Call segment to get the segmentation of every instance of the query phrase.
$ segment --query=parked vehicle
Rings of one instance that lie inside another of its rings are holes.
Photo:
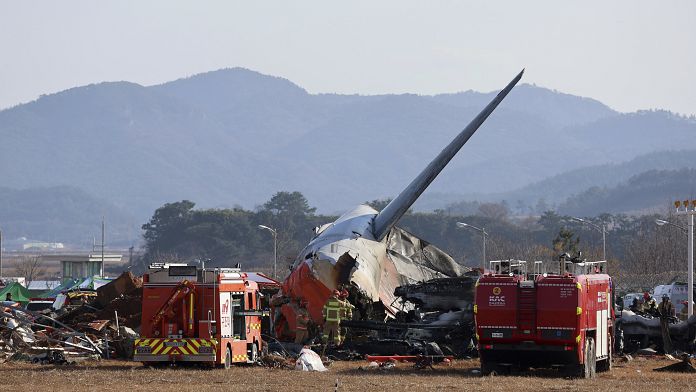
[[[527,262],[512,260],[491,262],[491,269],[478,280],[474,310],[482,373],[508,371],[514,368],[539,367],[561,367],[570,374],[587,378],[595,377],[596,370],[604,371],[611,368],[612,351],[614,332],[614,309],[611,277],[603,272],[604,262],[589,262],[562,259],[558,264],[557,274],[546,272],[543,263],[535,261],[533,273],[527,273]]]
[[[143,276],[142,316],[141,337],[135,341],[134,360],[147,363],[168,362],[201,362],[212,366],[221,365],[228,369],[233,363],[254,363],[264,345],[261,333],[262,317],[268,317],[269,312],[260,308],[261,294],[258,283],[252,278],[260,275],[242,272],[237,268],[225,268],[207,269],[184,265],[152,265],[149,273]]]

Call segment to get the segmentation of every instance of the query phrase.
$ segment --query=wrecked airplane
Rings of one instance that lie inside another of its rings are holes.
[[[291,268],[291,273],[283,283],[281,291],[275,299],[275,330],[278,337],[290,338],[294,336],[297,305],[300,299],[306,301],[310,319],[317,325],[323,324],[322,309],[333,290],[346,288],[350,294],[348,299],[356,308],[353,320],[384,320],[393,318],[409,304],[394,293],[398,287],[440,278],[460,277],[467,271],[442,250],[395,226],[399,220],[514,87],[523,75],[524,69],[460,132],[406,188],[380,212],[366,205],[361,205],[344,214],[334,222],[316,228],[314,237],[298,256]],[[472,295],[468,298],[469,306],[473,299]]]
[[[681,351],[692,352],[694,348],[694,343],[696,340],[696,315],[684,321],[680,321],[674,317],[669,319],[668,323],[669,339],[672,350],[665,349],[663,342],[664,337],[659,317],[654,317],[648,314],[634,312],[630,310],[622,310],[616,319],[617,335],[617,345],[616,350],[620,352],[632,353],[638,350],[653,347],[662,352],[670,352],[675,349]]]

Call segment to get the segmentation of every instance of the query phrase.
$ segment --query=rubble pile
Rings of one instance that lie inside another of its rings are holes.
[[[66,364],[88,359],[109,358],[131,358],[134,339],[138,337],[137,330],[140,324],[140,305],[142,294],[142,281],[126,271],[119,277],[96,291],[76,290],[59,294],[54,303],[53,307],[39,311],[32,311],[20,308],[18,303],[10,301],[0,302],[0,362],[11,360],[22,360],[41,363]]]
[[[384,355],[452,355],[459,358],[475,355],[473,305],[475,284],[478,278],[478,271],[471,271],[461,276],[450,278],[438,278],[418,283],[403,285],[396,288],[394,292],[395,297],[399,298],[402,309],[396,313],[394,320],[385,321],[363,320],[345,320],[341,325],[350,328],[350,335],[345,346],[361,354]]]

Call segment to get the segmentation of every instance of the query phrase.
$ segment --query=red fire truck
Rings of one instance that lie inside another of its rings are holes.
[[[527,270],[527,262],[512,260],[491,262],[489,271],[482,275],[477,283],[474,310],[482,373],[487,374],[518,368],[539,367],[560,367],[571,375],[593,379],[597,370],[604,371],[611,369],[614,318],[612,280],[604,271],[605,262],[586,262],[562,257],[560,262],[551,264],[557,272],[546,272],[544,262],[535,262],[531,274]]]
[[[208,269],[182,264],[151,265],[149,273],[144,275],[143,284],[141,338],[134,342],[134,360],[149,363],[197,362],[212,365],[223,365],[228,368],[234,363],[254,363],[263,344],[261,333],[262,317],[268,316],[268,311],[260,309],[261,295],[259,284],[278,283],[260,274],[242,272],[237,268],[224,268]]]

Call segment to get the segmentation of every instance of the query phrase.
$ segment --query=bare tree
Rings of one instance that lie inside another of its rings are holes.
[[[38,256],[23,256],[18,262],[15,266],[15,273],[19,276],[25,277],[26,285],[28,287],[32,281],[46,273],[46,268],[44,267],[40,257]]]

